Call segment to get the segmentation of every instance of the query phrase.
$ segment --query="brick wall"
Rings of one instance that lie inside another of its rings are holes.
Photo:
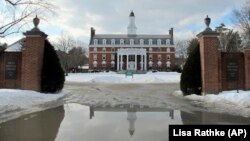
[[[219,91],[219,61],[219,51],[218,53],[219,42],[216,36],[208,36],[204,35],[200,37],[200,48],[201,64],[202,86],[202,90],[203,94],[212,93],[218,93]]]
[[[44,47],[45,41],[45,37],[43,37],[36,35],[38,36],[27,36],[24,49],[22,52],[23,59],[22,68],[22,89],[25,89],[39,91],[41,90],[41,75],[43,60]]]

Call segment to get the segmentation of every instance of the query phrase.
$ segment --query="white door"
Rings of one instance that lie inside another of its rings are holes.
[[[128,69],[126,70],[135,70],[135,62],[131,61],[129,62],[128,63]]]

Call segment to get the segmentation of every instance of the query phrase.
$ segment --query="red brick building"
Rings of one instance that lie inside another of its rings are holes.
[[[128,34],[96,34],[94,28],[91,28],[91,37],[89,47],[89,71],[98,70],[104,70],[125,71],[127,70],[143,72],[150,70],[157,70],[162,71],[173,70],[175,63],[175,48],[173,38],[173,27],[169,31],[169,35],[150,35],[136,34],[137,28],[135,24],[135,16],[133,10],[129,16],[129,25],[127,28]]]

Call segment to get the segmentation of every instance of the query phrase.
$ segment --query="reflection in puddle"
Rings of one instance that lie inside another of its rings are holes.
[[[73,141],[77,140],[86,141],[131,141],[129,140],[140,141],[151,140],[157,141],[168,140],[168,125],[171,124],[250,124],[250,118],[219,114],[198,112],[192,113],[183,112],[176,110],[157,108],[152,108],[145,106],[128,105],[108,106],[104,107],[94,106],[84,106],[77,104],[66,104],[66,105],[56,108],[28,115],[0,124],[0,141],[55,141]]]

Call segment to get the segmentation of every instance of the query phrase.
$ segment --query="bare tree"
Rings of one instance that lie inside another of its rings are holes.
[[[177,58],[181,58],[186,59],[188,55],[187,53],[188,45],[188,40],[178,40],[180,41],[176,41],[176,49],[175,53],[176,51],[176,56]]]
[[[40,18],[44,17],[48,12],[53,13],[53,9],[55,6],[48,0],[1,0],[0,3],[1,7],[0,12],[0,38],[2,38],[14,33],[18,33],[29,22],[36,16],[34,15],[39,15],[39,19]]]
[[[237,23],[242,31],[243,45],[245,47],[249,47],[250,41],[250,0],[246,0],[245,4],[240,8],[242,9],[236,10],[234,11],[236,23]]]
[[[223,50],[221,51],[230,52],[238,52],[241,48],[241,39],[239,33],[234,31],[231,29],[225,28],[227,27],[223,24],[219,25],[221,26],[216,27],[215,31],[216,31],[220,34],[218,38],[219,38],[220,44],[220,48]]]
[[[76,68],[79,66],[81,66],[87,63],[87,57],[86,55],[87,51],[85,47],[83,46],[86,45],[82,42],[73,38],[70,34],[66,33],[62,33],[55,44],[55,48],[56,46],[58,56],[61,62],[61,64],[67,75],[71,68]]]

